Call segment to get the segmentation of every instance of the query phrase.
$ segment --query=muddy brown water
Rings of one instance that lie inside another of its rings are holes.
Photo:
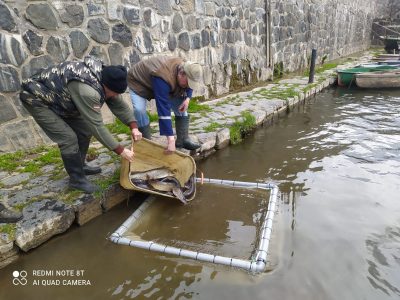
[[[343,89],[329,89],[296,109],[271,127],[259,129],[242,144],[220,151],[197,165],[208,177],[262,182],[272,180],[279,184],[281,195],[276,216],[267,272],[253,275],[241,270],[189,260],[114,244],[105,239],[139,206],[133,199],[81,228],[75,228],[53,239],[22,257],[15,263],[0,271],[0,299],[278,299],[400,299],[400,91],[362,91]],[[249,258],[254,250],[260,222],[265,211],[265,195],[261,192],[206,185],[198,187],[198,196],[189,206],[183,206],[169,199],[158,199],[132,233],[162,243],[213,253],[243,258]],[[26,271],[27,285],[13,285],[13,271]],[[65,284],[78,284],[77,279],[90,280],[90,286]],[[74,276],[56,273],[60,271],[74,270]],[[77,270],[84,270],[78,275]]]

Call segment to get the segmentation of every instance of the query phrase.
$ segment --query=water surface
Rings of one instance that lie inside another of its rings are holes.
[[[257,275],[223,266],[208,264],[114,244],[105,238],[131,214],[138,205],[133,199],[128,206],[124,204],[81,228],[55,238],[34,251],[22,256],[16,263],[0,271],[0,299],[248,299],[400,299],[400,95],[398,91],[362,91],[343,89],[329,89],[296,109],[271,127],[259,129],[242,144],[222,150],[198,165],[206,177],[254,181],[276,181],[282,192],[276,216],[267,272]],[[263,193],[210,186],[198,187],[198,197],[188,206],[182,206],[177,202],[160,198],[141,222],[135,232],[143,238],[188,248],[245,258],[252,255],[265,205]],[[85,271],[83,278],[90,280],[92,286],[32,286],[32,271],[38,269],[50,270],[65,269],[81,269]],[[27,270],[30,281],[25,287],[12,285],[13,270]]]

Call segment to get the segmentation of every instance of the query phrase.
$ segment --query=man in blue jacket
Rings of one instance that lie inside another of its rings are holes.
[[[130,91],[135,117],[137,121],[139,129],[145,138],[151,139],[150,122],[146,110],[147,100],[155,99],[158,113],[160,134],[167,137],[167,153],[174,152],[176,148],[184,148],[190,150],[195,150],[201,146],[193,142],[189,138],[189,116],[187,111],[193,90],[197,88],[200,80],[202,79],[202,69],[200,65],[196,63],[187,62],[178,57],[156,56],[142,61],[131,67],[128,73],[128,84]],[[172,127],[171,110],[174,112],[177,139],[175,140]]]

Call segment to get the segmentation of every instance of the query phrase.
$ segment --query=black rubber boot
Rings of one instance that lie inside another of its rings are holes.
[[[151,140],[151,130],[150,125],[145,125],[147,126],[140,127],[138,128],[144,138]]]
[[[22,214],[19,212],[14,211],[7,208],[2,204],[0,202],[0,223],[15,223],[22,219]]]
[[[92,175],[101,173],[101,171],[102,171],[100,167],[94,167],[87,165],[85,161],[89,146],[90,142],[90,137],[88,138],[82,138],[78,140],[79,148],[81,155],[83,166],[83,168],[85,175]]]
[[[83,168],[81,153],[78,152],[73,154],[65,154],[61,153],[65,168],[70,177],[69,187],[83,191],[86,193],[92,193],[98,190],[97,186],[89,181],[85,176]]]
[[[96,166],[90,166],[85,163],[83,165],[83,170],[85,175],[92,175],[101,173],[102,169],[100,167]]]
[[[175,123],[177,138],[175,144],[177,148],[184,148],[188,150],[194,150],[199,149],[200,145],[193,142],[189,139],[189,116],[176,116],[175,119]]]

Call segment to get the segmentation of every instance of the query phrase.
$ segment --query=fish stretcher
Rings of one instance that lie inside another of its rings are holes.
[[[140,186],[131,179],[136,176],[135,174],[146,173],[151,175],[157,173],[157,170],[167,170],[166,175],[167,174],[174,178],[182,188],[192,180],[193,186],[185,201],[190,201],[194,199],[196,192],[196,183],[194,179],[196,172],[196,165],[194,160],[191,156],[178,151],[171,154],[164,154],[165,147],[153,141],[145,139],[140,139],[142,140],[133,143],[132,148],[135,154],[133,162],[123,159],[121,163],[120,184],[124,189],[135,190],[153,194],[166,197],[180,199],[175,195],[164,191],[147,188]],[[147,178],[151,180],[153,178]]]

